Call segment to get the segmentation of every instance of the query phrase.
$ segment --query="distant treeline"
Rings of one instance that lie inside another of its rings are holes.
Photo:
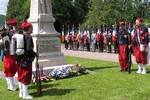
[[[0,27],[2,27],[5,23],[5,16],[4,15],[0,15]]]
[[[140,0],[52,0],[53,16],[54,16],[56,20],[55,25],[56,30],[60,32],[62,30],[63,24],[65,29],[69,27],[66,26],[70,26],[74,25],[74,27],[78,27],[80,23],[81,27],[84,27],[82,26],[94,27],[94,28],[104,24],[109,25],[111,25],[118,21],[119,21],[120,18],[124,18],[127,21],[134,22],[134,20],[136,16],[140,16],[144,18],[148,22],[150,22],[150,1],[149,3],[145,2],[143,2]],[[7,13],[6,18],[7,19],[11,17],[14,17],[20,22],[26,21],[29,16],[30,0],[9,0]]]

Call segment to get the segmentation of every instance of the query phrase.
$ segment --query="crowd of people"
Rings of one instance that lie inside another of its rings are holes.
[[[107,52],[112,53],[110,52],[118,53],[118,41],[117,43],[118,34],[117,34],[119,31],[119,26],[115,25],[111,26],[113,27],[108,27],[105,25],[106,26],[102,26],[99,28],[91,31],[87,30],[83,30],[82,32],[79,30],[74,32],[74,30],[69,32],[64,36],[63,34],[62,37],[62,42],[63,40],[65,44],[65,48],[71,50],[85,50],[94,52],[98,51],[101,52],[105,52],[103,51]],[[126,27],[130,33],[132,28],[129,22],[127,25],[126,23]]]
[[[12,19],[7,20],[6,25],[7,23],[7,28],[3,27],[0,30],[0,49],[3,50],[4,54],[3,63],[3,72],[6,79],[7,85],[7,89],[11,91],[15,91],[17,88],[14,78],[15,74],[17,73],[18,76],[17,81],[18,79],[19,91],[19,97],[23,98],[24,99],[32,99],[32,95],[31,97],[28,93],[28,85],[30,84],[32,76],[32,62],[34,59],[36,55],[36,54],[33,50],[34,45],[33,44],[33,40],[31,35],[32,31],[32,24],[28,22],[24,22],[20,25],[18,25],[17,20],[14,18],[10,18]]]
[[[95,52],[99,52],[118,53],[119,55],[120,70],[123,71],[127,71],[129,63],[129,52],[132,52],[136,59],[136,61],[138,65],[138,69],[137,73],[147,74],[146,73],[146,65],[149,58],[147,58],[148,56],[148,44],[150,40],[149,38],[148,31],[148,27],[144,26],[143,24],[144,20],[140,17],[137,17],[136,22],[135,20],[135,25],[125,21],[126,20],[121,19],[118,23],[118,25],[112,25],[112,27],[102,26],[94,31],[84,30],[82,32],[79,30],[74,32],[74,30],[69,32],[64,36],[64,32],[62,32],[61,41],[65,43],[65,48],[69,50],[85,50]]]

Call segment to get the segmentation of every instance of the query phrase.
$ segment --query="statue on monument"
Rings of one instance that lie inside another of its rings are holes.
[[[46,14],[52,14],[51,0],[40,0],[40,7],[41,13]]]
[[[42,13],[47,13],[47,6],[46,3],[47,5],[47,0],[40,0],[41,12]]]

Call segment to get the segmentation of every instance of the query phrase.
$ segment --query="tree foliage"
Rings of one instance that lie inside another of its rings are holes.
[[[61,29],[62,25],[63,25],[67,28],[68,25],[73,25],[77,26],[84,21],[84,20],[89,8],[89,0],[75,0],[73,3],[73,0],[53,0],[53,12],[54,16],[56,19],[55,26],[57,29]]]
[[[22,22],[28,18],[29,14],[29,9],[30,3],[29,5],[30,1],[31,0],[9,0],[8,7],[7,8],[7,12],[6,19],[13,18],[15,18],[19,21],[17,22]]]
[[[55,26],[55,28],[59,31],[60,31],[63,24],[66,26],[69,24],[69,25],[73,25],[73,24],[77,26],[78,24],[83,22],[84,19],[86,14],[88,11],[88,1],[90,0],[75,0],[73,3],[73,0],[52,0],[53,14],[56,19]],[[30,0],[9,0],[7,13],[6,18],[8,19],[12,17],[15,17],[19,22],[23,22],[25,19],[26,21],[29,16]]]
[[[2,27],[5,23],[5,16],[4,15],[0,15],[0,27]]]
[[[61,31],[63,25],[64,25],[66,29],[68,25],[74,25],[75,27],[79,25],[80,24],[82,24],[82,26],[86,26],[88,25],[92,27],[96,27],[101,25],[104,24],[110,25],[117,21],[121,18],[124,18],[125,20],[133,22],[135,17],[137,16],[141,16],[145,18],[149,23],[150,15],[150,5],[149,5],[146,3],[141,3],[141,0],[52,0],[53,14],[56,20],[55,24],[54,24],[57,31]],[[14,17],[20,22],[21,22],[28,19],[29,16],[30,0],[9,0],[8,9],[6,17],[6,19],[13,17]]]
[[[128,21],[129,21],[133,22],[135,18],[135,17],[140,16],[144,17],[145,19],[149,19],[150,17],[149,10],[150,5],[149,5],[146,3],[142,3],[141,0],[91,0],[91,6],[89,11],[87,15],[85,20],[87,20],[84,22],[91,26],[99,26],[99,24],[105,24],[110,25],[122,18]]]

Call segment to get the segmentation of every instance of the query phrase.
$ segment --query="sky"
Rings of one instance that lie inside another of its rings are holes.
[[[5,15],[6,15],[7,7],[7,5],[9,0],[0,0],[0,14]]]

